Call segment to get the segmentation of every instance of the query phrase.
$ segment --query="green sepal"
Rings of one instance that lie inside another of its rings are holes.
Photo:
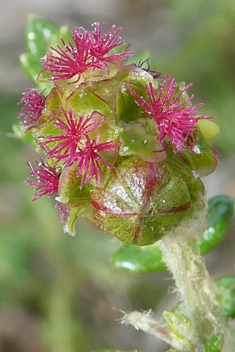
[[[216,334],[218,335],[214,335],[208,343],[205,348],[205,352],[221,352],[222,350],[224,339],[224,335],[222,334]]]
[[[118,90],[117,88],[116,105],[116,120],[117,124],[121,121],[123,121],[127,123],[131,121],[134,121],[143,116],[142,111],[143,113],[143,108],[136,104],[136,99],[126,87],[125,83],[120,83]],[[128,86],[132,89],[140,96],[146,95],[146,91],[144,87],[145,86],[137,85],[133,85],[132,82],[127,82]]]
[[[63,169],[63,170],[60,176],[59,185],[59,197],[58,199],[67,210],[68,208],[68,215],[66,223],[64,230],[71,235],[75,235],[76,231],[75,226],[77,218],[82,214],[84,214],[90,206],[90,200],[92,187],[90,183],[85,183],[80,189],[81,177],[76,177],[78,170],[76,162],[70,167]]]
[[[89,208],[89,206],[85,207],[84,206],[80,206],[75,208],[70,209],[68,217],[66,223],[64,227],[64,232],[70,234],[68,235],[75,236],[76,234],[76,230],[75,226],[76,224],[76,220]]]
[[[55,114],[60,114],[61,112],[61,108],[60,108],[63,104],[63,98],[59,90],[55,87],[54,87],[47,96],[45,106],[47,113],[50,114],[54,115]]]
[[[60,107],[63,105],[63,99],[58,89],[57,88],[53,88],[48,95],[46,99],[45,108],[45,113],[41,115],[39,122],[40,122],[38,126],[35,127],[34,135],[37,141],[42,142],[42,138],[39,139],[39,137],[44,136],[52,136],[52,140],[55,135],[61,134],[61,129],[55,126],[53,118],[53,116],[57,115],[62,121],[66,122],[65,117]],[[52,142],[47,145],[51,148],[55,147],[56,143],[57,142]]]
[[[199,134],[198,135],[198,141],[193,147],[191,152],[183,152],[182,154],[189,162],[192,168],[192,169],[196,171],[200,177],[203,177],[208,175],[214,172],[217,166],[218,161],[216,157],[213,153],[206,139],[199,129],[199,127],[195,133]]]
[[[76,176],[78,172],[78,168],[76,163],[70,167],[64,168],[60,176],[59,185],[59,194],[60,202],[64,204],[68,207],[82,207],[80,208],[86,207],[90,204],[90,200],[92,187],[89,183],[85,183],[82,188],[80,188],[81,178]]]
[[[158,272],[166,270],[166,266],[164,262],[162,262],[162,254],[160,249],[156,245],[152,245],[141,247],[129,244],[122,247],[112,256],[111,261],[115,267],[125,269],[137,274],[143,274],[153,272]],[[199,246],[201,255],[204,255],[211,250],[222,241],[226,234],[227,230],[227,224],[233,213],[233,199],[226,195],[219,195],[212,198],[208,201],[208,213],[207,228],[200,240]]]
[[[119,152],[121,156],[127,156],[132,155],[139,156],[141,159],[149,161],[158,161],[162,160],[166,158],[166,152],[158,152],[159,147],[158,142],[156,138],[157,132],[158,134],[156,124],[154,120],[149,118],[141,118],[139,120],[133,121],[128,123],[121,121],[119,125],[121,129],[120,138],[122,144]]]
[[[110,108],[106,102],[99,94],[100,93],[97,88],[100,88],[102,91],[102,84],[101,84],[95,89],[91,88],[89,89],[85,88],[85,89],[81,88],[76,91],[69,97],[68,102],[73,111],[79,113],[80,115],[83,114],[89,115],[90,114],[94,111],[94,106],[96,111],[105,116],[109,116],[110,112]],[[107,83],[106,85],[104,82],[103,89],[112,89],[112,86],[107,87]]]
[[[219,278],[220,279],[215,280],[215,282],[218,287],[220,292],[216,294],[216,298],[219,303],[223,317],[235,319],[235,275],[230,275],[232,276],[227,276]]]
[[[132,93],[128,89],[128,87],[134,91],[137,95],[142,97],[147,100],[146,84],[151,82],[155,89],[158,87],[158,83],[154,80],[150,74],[143,70],[142,69],[140,75],[140,69],[133,64],[125,65],[122,70],[116,78],[116,82],[117,86],[116,91],[116,99],[115,97],[116,105],[115,109],[116,111],[116,122],[118,125],[121,120],[127,123],[131,121],[135,121],[140,118],[144,117],[144,109],[136,103],[136,99]]]

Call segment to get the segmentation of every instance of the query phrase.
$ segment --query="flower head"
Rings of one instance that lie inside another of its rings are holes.
[[[107,63],[116,64],[118,60],[124,61],[128,55],[135,53],[133,52],[126,52],[113,54],[110,54],[110,51],[118,47],[118,46],[125,45],[125,43],[122,38],[118,36],[122,29],[122,26],[115,30],[116,26],[114,24],[108,33],[102,36],[102,28],[103,24],[101,25],[96,21],[94,31],[91,32],[91,40],[92,44],[90,49],[92,54],[101,65]],[[108,69],[106,65],[105,68]]]
[[[83,73],[88,70],[94,70],[96,69],[109,71],[107,63],[116,64],[120,60],[123,62],[128,55],[133,54],[133,52],[128,52],[112,54],[108,53],[113,49],[124,44],[124,43],[118,35],[122,28],[118,28],[115,32],[115,26],[112,26],[108,34],[105,34],[102,38],[101,33],[102,26],[97,23],[95,25],[95,30],[90,33],[89,31],[77,27],[75,30],[71,29],[73,43],[69,42],[67,45],[61,37],[62,46],[58,45],[50,48],[51,51],[47,53],[45,59],[42,60],[42,64],[48,72],[52,73],[50,80],[54,81],[62,79],[69,79],[76,78],[71,83],[78,82],[82,74]]]
[[[61,119],[58,115],[52,115],[53,123],[56,128],[60,129],[62,133],[56,134],[52,136],[51,135],[39,136],[39,139],[43,139],[43,141],[39,143],[42,148],[48,149],[48,145],[52,143],[56,143],[55,147],[48,150],[48,156],[55,159],[55,163],[62,161],[64,166],[67,167],[71,165],[77,161],[77,150],[79,142],[90,132],[99,126],[102,122],[104,118],[102,116],[100,120],[95,120],[93,119],[95,115],[100,115],[94,111],[90,116],[81,115],[77,117],[71,108],[68,113],[61,107],[62,112],[65,120]]]
[[[18,103],[18,105],[23,103],[25,105],[24,106],[18,114],[17,117],[18,119],[24,116],[24,120],[23,125],[26,126],[30,126],[34,124],[39,118],[43,111],[45,105],[45,101],[46,97],[43,94],[43,92],[39,93],[33,89],[27,89],[27,91],[23,93],[23,97],[22,98]]]
[[[38,163],[37,161],[38,166],[34,169],[30,163],[27,163],[31,170],[30,175],[36,178],[37,180],[38,181],[33,181],[27,178],[25,181],[28,185],[35,187],[36,187],[36,191],[33,200],[36,200],[41,197],[45,195],[49,197],[53,195],[58,193],[58,187],[60,172],[51,166],[45,164],[41,159]]]
[[[50,47],[51,51],[46,54],[45,60],[42,60],[42,64],[46,69],[49,72],[53,74],[50,80],[55,81],[57,80],[76,78],[73,83],[78,82],[80,78],[82,73],[89,69],[99,68],[90,57],[89,51],[90,47],[90,43],[89,32],[85,31],[82,35],[78,35],[73,31],[73,36],[72,37],[74,44],[70,43],[70,41],[67,45],[61,37],[61,41],[62,45],[58,45],[55,47]]]
[[[217,159],[206,140],[214,133],[205,121],[198,121],[209,117],[198,117],[196,109],[203,104],[193,105],[186,91],[191,85],[184,87],[171,78],[151,69],[149,59],[134,63],[125,63],[126,58],[133,53],[119,35],[122,29],[113,25],[106,33],[102,33],[105,25],[95,22],[90,32],[79,26],[68,32],[54,27],[44,19],[31,16],[26,35],[31,44],[27,46],[28,52],[20,58],[25,70],[32,77],[32,64],[36,85],[46,87],[42,93],[32,89],[26,91],[19,103],[23,106],[17,117],[23,117],[20,128],[14,127],[16,137],[21,132],[22,139],[44,154],[45,162],[40,159],[34,167],[28,162],[31,177],[25,179],[28,185],[35,187],[34,201],[42,196],[53,197],[60,212],[61,221],[66,222],[64,231],[74,234],[74,223],[81,213],[89,221],[104,232],[108,232],[125,242],[141,245],[152,244],[191,216],[197,208],[203,204],[204,191],[199,177],[208,175],[215,170]],[[64,37],[56,43],[59,33]],[[34,58],[29,63],[25,57]]]
[[[195,117],[197,114],[196,108],[202,106],[202,104],[192,105],[190,103],[193,98],[193,95],[184,101],[181,97],[192,84],[185,86],[177,95],[176,90],[178,86],[174,79],[170,78],[168,81],[168,76],[167,74],[160,89],[156,91],[151,82],[146,85],[148,100],[146,100],[129,87],[127,87],[136,99],[138,104],[144,108],[146,114],[153,118],[157,125],[159,133],[157,137],[161,146],[165,140],[167,143],[166,148],[171,142],[174,149],[174,153],[180,152],[192,133],[194,132],[196,124],[199,120],[211,118],[212,117]]]

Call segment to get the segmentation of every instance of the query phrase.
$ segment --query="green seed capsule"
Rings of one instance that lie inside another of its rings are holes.
[[[164,161],[156,163],[152,163],[133,157],[131,157],[122,161],[113,171],[105,187],[103,188],[94,188],[91,195],[92,213],[87,216],[87,219],[97,227],[104,232],[112,234],[124,243],[133,243],[139,245],[146,245],[151,244],[157,241],[178,225],[192,213],[195,203],[200,200],[204,192],[202,184],[200,180],[191,179],[178,169]]]

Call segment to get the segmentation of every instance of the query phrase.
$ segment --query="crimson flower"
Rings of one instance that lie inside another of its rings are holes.
[[[38,163],[37,161],[38,166],[34,169],[30,163],[27,163],[31,170],[30,175],[36,178],[37,180],[38,181],[33,181],[27,178],[25,181],[28,185],[35,187],[36,187],[36,191],[34,196],[33,201],[45,195],[49,197],[55,194],[58,194],[58,187],[60,172],[51,166],[45,164],[41,159]]]
[[[211,117],[195,117],[197,114],[196,108],[200,107],[204,104],[191,105],[190,103],[193,98],[193,95],[184,101],[181,99],[186,90],[191,87],[192,83],[184,87],[177,95],[176,90],[178,86],[173,78],[168,79],[168,75],[166,75],[162,85],[159,90],[154,89],[152,83],[146,84],[146,88],[148,96],[148,100],[146,100],[129,87],[127,88],[133,95],[136,99],[138,104],[144,108],[146,114],[153,118],[156,122],[158,128],[159,134],[157,137],[161,146],[168,136],[169,140],[164,149],[168,147],[171,142],[174,149],[174,153],[181,151],[184,146],[185,142],[187,142],[191,134],[194,132],[196,124],[199,120],[213,118]]]
[[[120,60],[124,61],[126,58],[126,56],[134,54],[134,52],[127,52],[108,55],[111,50],[121,45],[125,45],[125,42],[117,35],[122,31],[122,27],[120,27],[115,30],[116,26],[114,24],[108,33],[102,36],[102,28],[103,24],[101,25],[96,21],[94,31],[91,32],[91,40],[92,44],[90,49],[92,54],[100,63],[100,64],[108,62],[108,63],[115,64]],[[107,64],[105,67],[108,70]]]
[[[29,126],[31,125],[38,120],[43,111],[45,105],[45,101],[46,97],[43,94],[43,92],[39,93],[33,89],[27,89],[27,91],[23,93],[23,97],[22,98],[18,103],[18,105],[23,103],[25,105],[24,106],[18,114],[17,117],[18,119],[22,117],[23,115],[24,119],[23,125],[25,126]]]
[[[53,123],[55,127],[60,129],[62,133],[55,135],[41,136],[37,137],[44,140],[38,144],[43,148],[47,149],[49,144],[56,143],[55,147],[48,151],[48,156],[51,158],[55,158],[55,164],[62,160],[65,167],[72,165],[73,163],[77,161],[77,152],[78,144],[84,136],[85,136],[100,125],[104,119],[102,116],[100,120],[93,120],[94,116],[99,114],[98,112],[94,112],[89,116],[82,115],[77,117],[71,108],[68,113],[61,107],[60,107],[62,111],[66,121],[62,120],[58,115],[51,116],[54,120]]]
[[[51,51],[46,54],[45,60],[42,60],[42,64],[48,72],[53,73],[53,74],[50,80],[54,81],[62,79],[70,79],[77,75],[77,78],[72,83],[78,82],[80,78],[82,73],[89,69],[101,68],[91,59],[89,51],[90,49],[90,34],[88,31],[84,31],[82,35],[79,35],[72,30],[73,35],[72,37],[74,44],[70,43],[66,44],[62,37],[61,40],[62,46],[58,45],[55,47],[50,47]]]
[[[101,168],[99,164],[100,162],[106,165],[107,167],[114,168],[114,166],[106,161],[102,156],[97,153],[100,152],[109,150],[113,150],[120,146],[121,142],[115,145],[113,141],[106,142],[101,144],[96,144],[95,140],[91,141],[87,135],[86,138],[86,143],[85,147],[79,149],[77,156],[78,160],[78,172],[77,177],[82,175],[80,187],[81,189],[84,183],[90,181],[91,178],[95,177],[97,183],[102,181],[103,177],[103,173]]]
[[[114,64],[121,59],[123,62],[127,55],[133,54],[133,52],[120,53],[108,55],[110,51],[118,46],[125,44],[118,35],[122,28],[118,28],[115,32],[115,26],[112,26],[108,34],[101,37],[101,33],[102,25],[97,24],[96,22],[94,31],[90,33],[89,31],[77,27],[75,30],[71,29],[73,43],[69,42],[67,45],[61,37],[62,46],[58,45],[55,47],[51,47],[51,52],[47,52],[45,59],[42,60],[42,64],[48,72],[52,73],[50,80],[54,81],[62,79],[70,79],[76,76],[76,79],[72,83],[78,82],[82,74],[89,69],[96,70],[94,69],[108,70],[107,62]]]

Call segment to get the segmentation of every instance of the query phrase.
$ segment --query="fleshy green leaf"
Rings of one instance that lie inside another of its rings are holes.
[[[41,18],[33,14],[29,14],[25,30],[25,40],[26,44],[27,52],[20,55],[20,62],[24,71],[27,75],[33,82],[37,84],[40,89],[49,91],[54,86],[49,82],[36,82],[39,73],[42,69],[41,60],[43,58],[50,47],[60,43],[60,37],[63,36],[64,40],[67,41],[71,39],[71,33],[68,27],[64,27],[58,28],[49,21],[43,18]]]
[[[119,249],[113,256],[111,260],[114,267],[125,269],[138,274],[141,274],[153,272],[158,272],[166,270],[166,265],[162,261],[162,254],[160,250],[156,245],[152,245],[141,247],[132,244],[128,244]],[[203,255],[211,250],[222,241],[226,234],[227,230],[227,224],[233,213],[233,199],[226,195],[220,195],[212,198],[208,201],[208,219],[207,228],[200,241],[200,253]]]
[[[46,54],[45,53],[45,48],[47,51],[47,49],[50,45],[52,41],[52,37],[58,32],[58,28],[55,26],[49,21],[43,18],[41,18],[33,14],[29,14],[27,22],[26,25],[25,36],[26,44],[28,51],[32,53],[32,55],[36,56],[37,57],[41,57]]]
[[[200,253],[203,255],[207,253],[211,250],[222,241],[225,236],[227,232],[227,225],[229,220],[232,216],[234,212],[234,204],[233,200],[230,196],[226,195],[219,195],[211,198],[208,202],[208,215],[207,228],[200,240]]]
[[[130,244],[125,245],[116,252],[111,259],[113,265],[118,268],[126,269],[132,272],[139,274],[147,273],[152,272],[158,272],[166,270],[166,266],[162,259],[162,253],[160,249],[154,245],[148,246],[142,246],[144,247]]]
[[[35,82],[37,77],[39,73],[42,68],[40,61],[46,53],[53,41],[53,36],[55,36],[59,30],[59,29],[50,22],[43,18],[38,17],[32,14],[28,16],[25,31],[25,40],[27,49],[27,53],[22,54],[20,57],[20,61],[23,68],[28,77]]]
[[[28,76],[31,80],[35,82],[38,75],[38,74],[42,68],[42,66],[40,62],[40,60],[38,60],[38,58],[31,53],[27,52],[28,53],[21,54],[20,57],[20,62],[22,67],[24,71]]]

